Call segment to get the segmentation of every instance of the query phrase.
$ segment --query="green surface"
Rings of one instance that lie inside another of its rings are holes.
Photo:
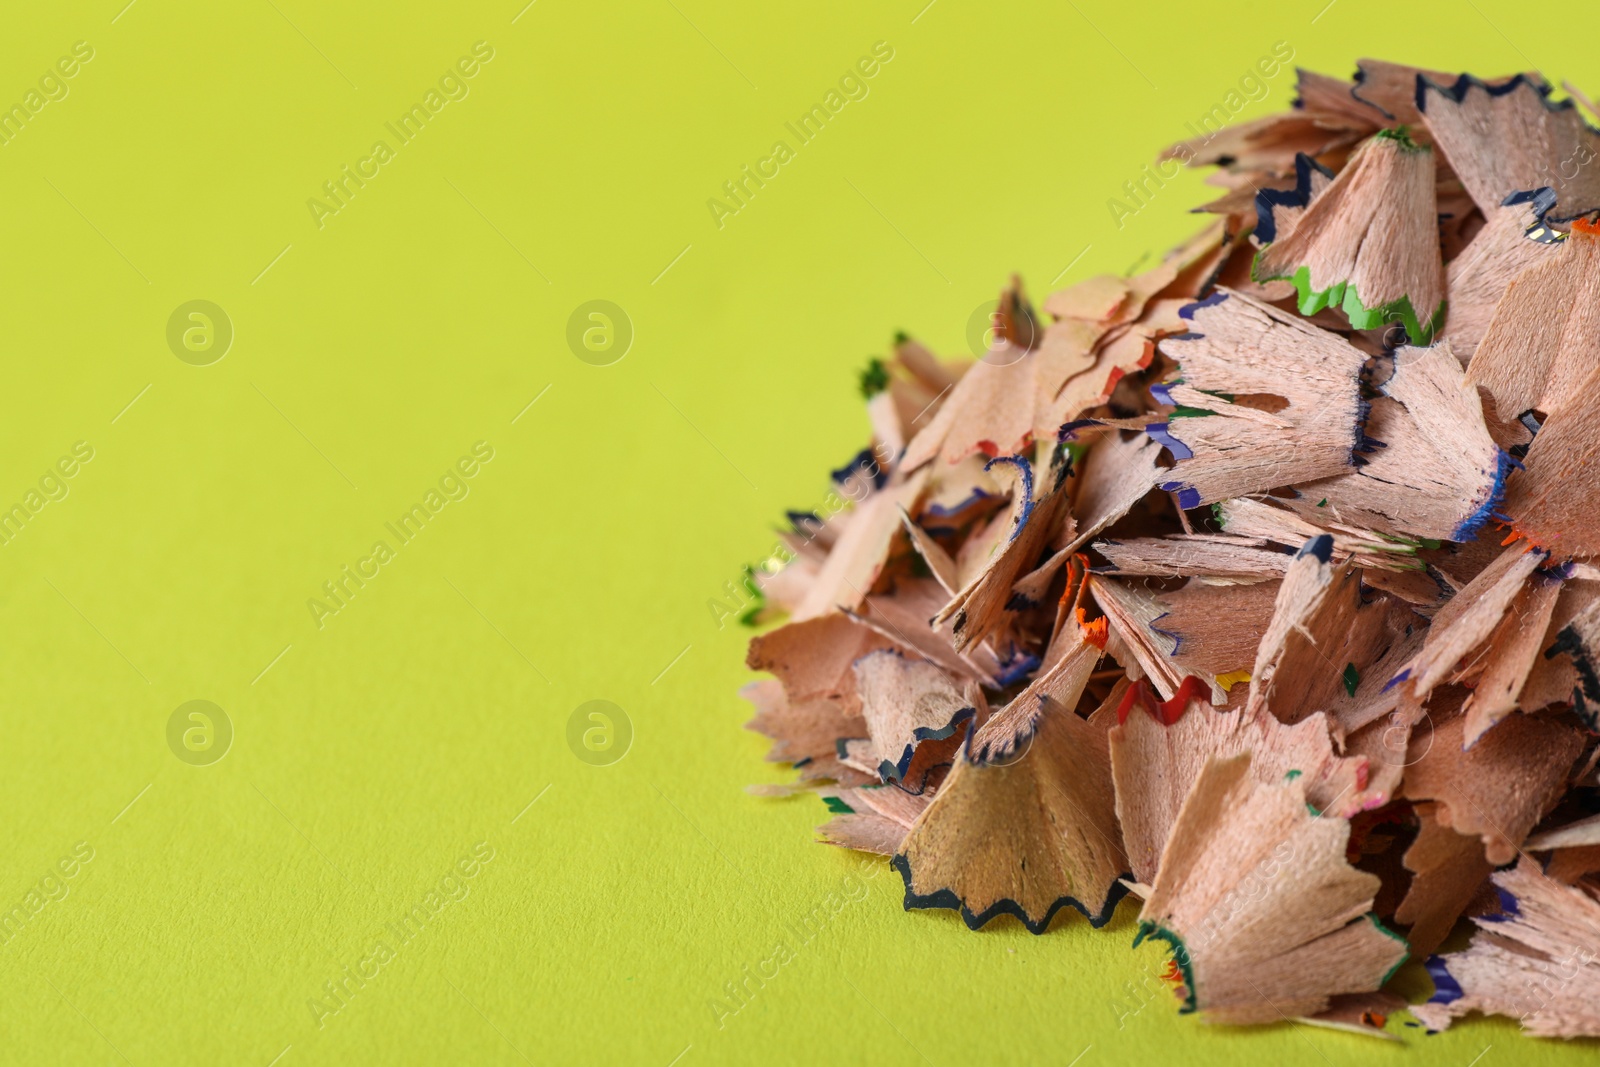
[[[902,913],[897,875],[810,841],[822,804],[747,797],[745,783],[784,778],[743,724],[743,629],[707,609],[770,546],[781,511],[820,503],[825,473],[862,445],[858,372],[899,327],[955,352],[977,307],[1020,269],[1037,299],[1054,285],[1148,261],[1189,231],[1204,189],[1193,175],[1170,181],[1134,212],[1108,202],[1284,40],[1306,64],[1342,72],[1362,53],[1491,73],[1533,67],[1595,83],[1587,37],[1544,32],[1587,9],[1397,3],[976,5],[953,0],[772,6],[689,0],[335,5],[293,0],[12,5],[0,38],[0,99],[21,101],[79,40],[94,50],[0,149],[6,417],[0,420],[0,501],[39,506],[0,550],[4,757],[0,896],[22,910],[0,947],[0,1062],[109,1064],[962,1062],[1469,1063],[1575,1063],[1593,1051],[1517,1041],[1507,1025],[1475,1023],[1404,1048],[1322,1031],[1219,1032],[1175,1011],[1158,946],[1132,951],[1133,906],[1100,933],[1070,915],[1037,939],[1007,920],[974,935],[949,913]],[[597,367],[568,351],[568,316],[591,299],[620,304],[634,327],[625,359]],[[223,307],[234,332],[225,358],[168,350],[168,317],[194,299]],[[807,144],[785,131],[881,41],[894,53]],[[492,50],[407,144],[386,131],[482,40]],[[732,216],[706,206],[747,165],[778,171]],[[307,206],[348,165],[370,175],[335,214]],[[597,699],[624,709],[632,749],[609,767],[574,756],[628,731]],[[1292,75],[1278,73],[1244,113],[1286,106]],[[385,526],[434,501],[439,509],[407,544]],[[753,995],[733,1013],[726,988],[745,981]]]

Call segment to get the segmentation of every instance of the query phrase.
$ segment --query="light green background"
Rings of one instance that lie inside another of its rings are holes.
[[[1343,73],[1362,53],[1489,74],[1532,66],[1597,83],[1579,4],[1291,3],[767,4],[680,0],[315,4],[302,0],[108,0],[8,7],[0,40],[0,101],[18,100],[78,40],[95,56],[0,154],[5,419],[0,419],[0,504],[20,500],[77,440],[95,457],[0,552],[1,906],[17,905],[81,841],[95,857],[0,950],[0,1061],[11,1063],[345,1063],[1140,1062],[1469,1063],[1577,1061],[1583,1050],[1517,1041],[1507,1026],[1476,1023],[1401,1048],[1323,1031],[1215,1032],[1127,989],[1161,967],[1159,951],[1130,952],[1132,905],[1099,934],[1072,917],[1037,939],[1006,920],[976,935],[947,913],[902,913],[898,877],[885,868],[720,1029],[710,1003],[855,869],[848,854],[810,843],[819,803],[756,800],[742,786],[785,777],[743,725],[743,629],[717,627],[706,603],[770,546],[783,509],[815,506],[825,479],[866,437],[853,372],[900,327],[955,353],[972,311],[1018,269],[1034,292],[1157,255],[1196,226],[1197,178],[1176,182],[1119,230],[1105,202],[1282,39],[1304,64]],[[480,39],[495,58],[320,231],[305,204]],[[477,440],[495,453],[455,501],[319,631],[305,603],[373,544]],[[880,40],[895,58],[720,231],[705,204]],[[495,858],[320,1029],[308,1006],[481,841]],[[237,333],[228,356],[207,368],[183,364],[165,346],[167,316],[191,298],[225,307]],[[637,334],[622,362],[594,368],[566,350],[567,315],[590,298],[624,306]],[[566,746],[567,716],[589,699],[614,700],[633,721],[633,750],[611,767],[581,763]],[[220,763],[190,767],[166,747],[168,715],[193,698],[224,707],[237,734]],[[1288,105],[1285,72],[1251,114]]]

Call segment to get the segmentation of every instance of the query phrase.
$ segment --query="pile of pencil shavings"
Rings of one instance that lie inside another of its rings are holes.
[[[1534,1035],[1600,1036],[1600,797],[1596,774],[1600,676],[1600,135],[1537,74],[1483,81],[1363,60],[1352,82],[1301,72],[1295,108],[1168,151],[1167,157],[1217,166],[1211,225],[1142,275],[1092,278],[1045,299],[1046,326],[1014,281],[997,302],[992,347],[971,365],[939,360],[910,338],[862,374],[874,442],[833,479],[855,507],[794,519],[775,561],[751,573],[766,602],[755,621],[788,617],[750,642],[752,725],[832,810],[823,841],[888,857],[904,879],[906,908],[956,908],[972,929],[1009,914],[1038,935],[1065,906],[1101,927],[1127,892],[1139,898],[1138,938],[1166,941],[1179,1003],[1212,1022],[1268,1023],[1291,1017],[1376,1034],[1405,1002],[1383,987],[1406,959],[1426,960],[1437,992],[1412,1012],[1435,1030],[1472,1010],[1515,1017]],[[1433,956],[1458,924],[1461,950]]]

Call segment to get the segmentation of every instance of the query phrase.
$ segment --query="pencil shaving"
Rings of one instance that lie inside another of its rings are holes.
[[[1301,71],[1297,107],[1173,147],[1161,158],[1214,166],[1208,225],[1142,274],[1093,276],[1031,303],[1019,277],[1003,281],[977,360],[946,359],[904,334],[862,373],[870,446],[833,476],[840,507],[791,516],[782,566],[752,568],[753,621],[786,620],[752,639],[747,665],[772,676],[745,687],[772,761],[794,765],[799,783],[755,787],[771,799],[812,791],[830,808],[821,841],[885,857],[903,876],[906,909],[951,908],[974,930],[1015,920],[1034,935],[1066,922],[1112,923],[1125,893],[1136,897],[1138,938],[1167,944],[1179,1007],[1221,1024],[1303,1022],[1383,1037],[1402,1001],[1386,985],[1406,958],[1428,956],[1475,923],[1472,945],[1428,964],[1439,992],[1414,1014],[1436,1028],[1471,1010],[1512,1015],[1537,1036],[1600,1036],[1600,744],[1600,364],[1600,135],[1537,74],[1475,78],[1364,58],[1349,80]],[[1529,985],[1559,969],[1567,986]]]

